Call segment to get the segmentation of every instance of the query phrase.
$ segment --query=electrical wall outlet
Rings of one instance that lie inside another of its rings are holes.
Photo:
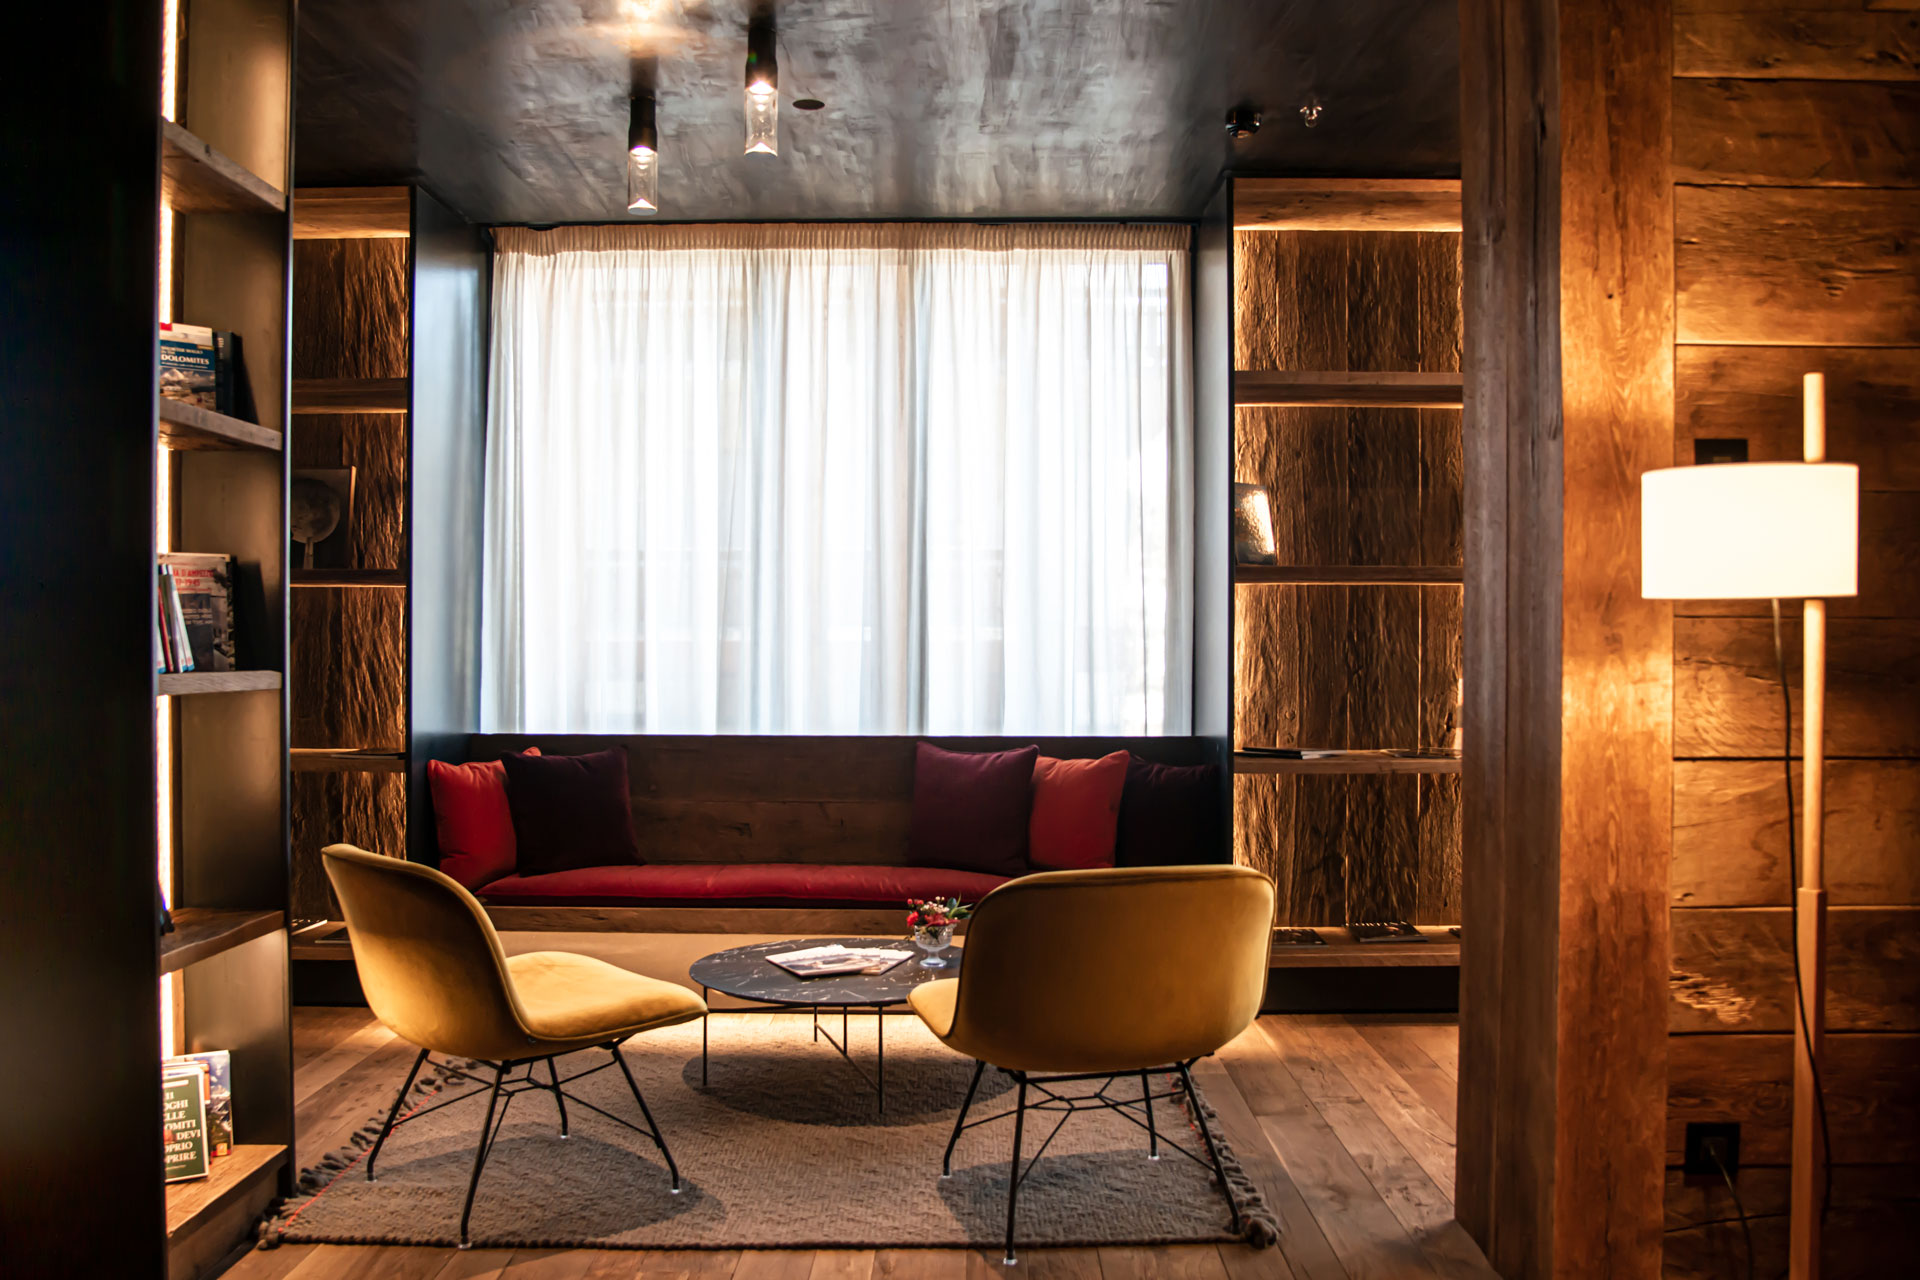
[[[1701,1179],[1719,1183],[1724,1173],[1728,1179],[1737,1175],[1739,1166],[1740,1126],[1737,1122],[1693,1122],[1686,1125],[1683,1172],[1688,1180]]]

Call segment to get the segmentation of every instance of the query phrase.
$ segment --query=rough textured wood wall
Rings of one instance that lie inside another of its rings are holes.
[[[1371,748],[1446,745],[1461,660],[1459,587],[1238,586],[1235,649],[1236,738],[1242,744]],[[1279,562],[1303,566],[1462,564],[1460,418],[1457,410],[1258,407],[1237,411],[1235,478],[1266,485],[1272,498]],[[1251,231],[1236,235],[1235,368],[1264,370],[1455,371],[1460,367],[1460,264],[1458,234],[1318,231]],[[1236,857],[1276,877],[1282,922],[1317,926],[1370,918],[1453,924],[1459,920],[1459,778],[1453,775],[1252,776],[1236,778]]]
[[[1917,1242],[1911,1203],[1920,1191],[1920,746],[1920,190],[1920,17],[1910,0],[1679,0],[1672,85],[1677,311],[1675,462],[1691,463],[1695,438],[1745,437],[1754,460],[1800,457],[1799,376],[1810,370],[1827,374],[1830,456],[1861,465],[1861,595],[1831,608],[1828,711],[1829,1033],[1825,1080],[1836,1174],[1825,1242],[1829,1278],[1905,1273]],[[1731,1120],[1742,1124],[1741,1196],[1752,1223],[1758,1275],[1785,1267],[1792,974],[1782,720],[1765,605],[1698,602],[1676,608],[1671,975],[1668,1164],[1678,1166],[1688,1121]],[[1725,1277],[1746,1264],[1737,1216],[1723,1188],[1687,1186],[1669,1169],[1667,1275]],[[1787,636],[1789,664],[1799,665],[1797,626]]]
[[[300,589],[291,593],[292,746],[406,750],[405,594],[387,589]],[[298,240],[294,252],[292,365],[294,378],[405,377],[408,373],[408,242],[401,239]],[[294,468],[357,467],[347,568],[403,569],[408,448],[405,415],[298,415],[291,432]],[[405,850],[405,775],[392,773],[297,772],[294,776],[292,819],[294,915],[301,918],[338,917],[318,855],[324,845],[342,840],[398,855]]]

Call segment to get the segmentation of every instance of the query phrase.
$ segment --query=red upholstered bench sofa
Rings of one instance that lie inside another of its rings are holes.
[[[654,932],[750,932],[785,929],[845,932],[897,932],[907,899],[952,895],[973,902],[1006,878],[958,868],[909,865],[916,737],[502,735],[471,736],[466,758],[479,762],[536,746],[546,755],[582,755],[616,746],[625,748],[635,836],[644,864],[510,875],[485,883],[477,892],[499,927],[513,929],[621,929]],[[926,739],[951,751],[990,752],[1036,744],[1043,755],[1079,760],[1123,750],[1141,762],[1175,766],[1213,765],[1211,807],[1179,826],[1185,836],[1152,853],[1155,862],[1221,862],[1230,860],[1224,817],[1230,800],[1223,748],[1204,738]]]

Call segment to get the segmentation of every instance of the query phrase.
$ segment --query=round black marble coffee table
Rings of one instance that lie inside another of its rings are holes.
[[[920,984],[958,975],[962,949],[953,946],[940,953],[944,967],[924,968],[919,961],[926,954],[908,938],[840,937],[785,940],[737,947],[707,955],[691,964],[688,976],[702,987],[703,999],[714,991],[761,1005],[812,1011],[814,1040],[824,1039],[866,1079],[866,1074],[850,1054],[847,1033],[849,1011],[871,1008],[876,1016],[876,1067],[872,1082],[880,1111],[884,1111],[884,1019],[886,1009],[906,1003],[909,993]],[[771,962],[766,956],[835,943],[852,948],[878,947],[913,951],[913,956],[883,973],[799,978]],[[842,1033],[839,1041],[819,1026],[820,1009],[839,1009],[842,1014]],[[703,1017],[701,1079],[705,1086],[708,1072],[707,1026]]]

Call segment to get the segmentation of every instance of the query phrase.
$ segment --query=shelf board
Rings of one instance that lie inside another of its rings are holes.
[[[207,1226],[227,1208],[252,1193],[270,1199],[273,1191],[268,1185],[289,1157],[286,1145],[258,1144],[236,1144],[228,1156],[214,1158],[206,1178],[170,1184],[166,1189],[168,1247],[179,1248],[202,1226]]]
[[[290,586],[297,588],[359,588],[404,589],[408,586],[406,571],[397,569],[322,569],[295,569],[290,572]]]
[[[163,200],[178,213],[237,213],[280,214],[286,212],[286,195],[176,122],[162,120],[161,153]]]
[[[1347,757],[1325,757],[1313,759],[1294,759],[1236,752],[1233,757],[1233,769],[1236,774],[1250,775],[1255,774],[1333,775],[1348,774],[1458,774],[1461,770],[1461,759],[1457,756],[1386,757],[1358,754]]]
[[[406,238],[410,236],[410,192],[406,186],[307,188],[295,189],[292,222],[293,239]]]
[[[1233,218],[1236,230],[1345,230],[1430,232],[1463,230],[1461,185],[1458,179],[1255,178],[1235,178],[1233,185]]]
[[[251,670],[247,671],[219,671],[157,674],[157,691],[160,695],[177,696],[194,694],[230,693],[280,689],[282,685],[281,672],[272,670]]]
[[[277,452],[283,449],[284,438],[282,432],[162,396],[158,400],[159,436],[168,447],[180,450],[232,450],[249,448]]]
[[[1459,567],[1429,566],[1306,566],[1290,565],[1272,566],[1236,565],[1233,571],[1233,582],[1244,585],[1385,586],[1431,586],[1463,584],[1465,571]]]
[[[408,765],[406,753],[398,750],[335,748],[293,748],[290,752],[293,772],[334,772],[405,773]]]
[[[1233,373],[1233,396],[1236,407],[1277,407],[1460,408],[1463,402],[1463,376],[1457,372],[1376,372],[1239,370]]]
[[[1355,941],[1344,927],[1322,927],[1314,929],[1327,943],[1323,946],[1274,945],[1270,951],[1269,968],[1378,968],[1457,967],[1460,962],[1460,941],[1442,926],[1419,926],[1426,941],[1363,943]]]
[[[160,937],[161,973],[171,973],[285,927],[285,912],[182,907],[171,912],[175,930]]]
[[[291,392],[291,412],[295,414],[406,414],[409,408],[409,378],[322,378],[318,379],[294,379]]]

